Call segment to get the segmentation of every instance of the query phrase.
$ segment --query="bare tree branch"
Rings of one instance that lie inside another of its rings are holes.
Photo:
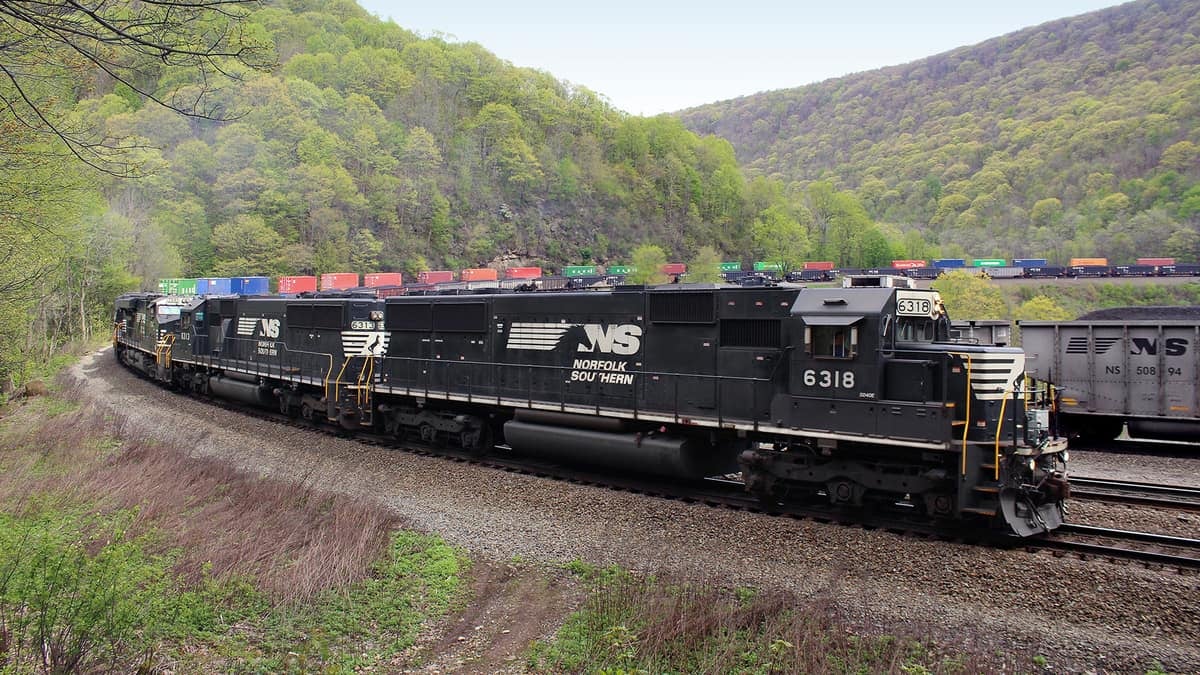
[[[244,19],[261,0],[0,0],[0,113],[30,131],[54,138],[80,161],[112,175],[129,175],[133,168],[123,160],[121,152],[136,147],[120,139],[109,138],[64,115],[64,105],[94,90],[105,78],[126,87],[146,99],[192,118],[223,120],[237,116],[209,101],[223,85],[236,82],[247,69],[269,69],[275,65],[272,46],[247,34]],[[187,68],[192,74],[187,83],[165,92],[156,85],[164,71]]]

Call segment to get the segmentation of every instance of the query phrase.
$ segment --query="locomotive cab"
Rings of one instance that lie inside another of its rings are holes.
[[[798,440],[743,452],[742,464],[748,487],[768,501],[816,498],[851,507],[918,510],[936,519],[1005,523],[1015,534],[1026,536],[1050,530],[1062,523],[1062,501],[1066,494],[1060,439],[1050,439],[1040,422],[1031,425],[1023,383],[1024,356],[1019,349],[950,343],[950,321],[936,291],[885,287],[856,287],[836,289],[810,289],[798,294],[787,322],[789,353],[786,391],[775,394],[771,407],[771,422]]]

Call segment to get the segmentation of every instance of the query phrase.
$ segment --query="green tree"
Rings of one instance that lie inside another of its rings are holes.
[[[668,281],[667,275],[662,272],[662,268],[667,262],[666,252],[660,247],[653,244],[643,244],[634,249],[631,255],[631,265],[636,268],[634,272],[627,276],[626,283],[635,284],[662,284]]]
[[[785,271],[796,269],[812,252],[807,228],[798,220],[792,216],[788,208],[782,205],[774,205],[762,211],[751,226],[751,233],[755,255],[761,260],[781,264]]]
[[[279,234],[266,225],[261,216],[253,215],[239,215],[231,221],[218,225],[213,232],[213,244],[217,260],[214,271],[221,276],[248,275],[273,275],[285,267],[281,256],[283,241]]]
[[[720,253],[712,246],[703,246],[698,251],[695,256],[688,264],[688,273],[687,278],[689,282],[704,283],[719,283],[724,281],[720,268],[721,258]]]
[[[953,319],[970,319],[977,320],[1004,319],[1007,315],[1007,307],[1002,293],[988,279],[977,276],[965,270],[955,270],[941,274],[930,286],[939,292],[948,312]]]
[[[1013,318],[1019,321],[1066,321],[1074,318],[1071,313],[1052,299],[1044,295],[1038,295],[1020,304],[1015,311]]]

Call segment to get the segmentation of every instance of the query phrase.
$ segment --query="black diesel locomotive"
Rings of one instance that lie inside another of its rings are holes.
[[[1064,441],[1049,437],[1047,417],[1024,387],[1024,354],[1018,349],[951,342],[948,318],[936,291],[883,287],[824,289],[673,286],[562,292],[502,292],[371,297],[231,297],[183,298],[131,293],[118,299],[114,344],[120,361],[175,387],[272,408],[308,419],[486,452],[501,442],[519,453],[687,479],[741,472],[747,489],[772,504],[818,500],[849,509],[898,509],[939,523],[997,528],[1027,537],[1061,525],[1066,494]]]

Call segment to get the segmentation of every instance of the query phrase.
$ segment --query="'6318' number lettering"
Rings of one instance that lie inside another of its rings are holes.
[[[803,374],[803,381],[805,386],[814,387],[852,389],[855,385],[855,375],[853,371],[827,370],[806,369]]]

